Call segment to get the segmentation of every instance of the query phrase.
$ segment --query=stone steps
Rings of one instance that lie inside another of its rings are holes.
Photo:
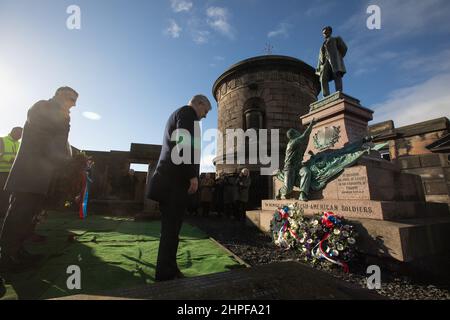
[[[358,219],[393,220],[415,218],[438,217],[450,217],[450,215],[447,204],[418,201],[385,201],[369,200],[341,199],[337,200],[333,199],[326,199],[322,200],[311,200],[306,202],[295,200],[262,200],[262,209],[274,211],[279,207],[284,205],[297,203],[299,207],[303,209],[305,214],[313,214],[325,211],[331,211],[336,214],[341,215],[349,219],[354,218]]]
[[[111,292],[106,292],[100,296],[84,295],[78,295],[56,299],[59,300],[106,300],[129,299],[172,300],[310,300],[316,299],[331,300],[376,300],[383,299],[383,297],[367,289],[363,289],[342,280],[337,279],[327,273],[297,262],[290,261],[275,263],[196,277],[180,279]]]

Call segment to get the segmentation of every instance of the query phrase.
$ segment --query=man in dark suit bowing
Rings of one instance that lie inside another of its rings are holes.
[[[179,235],[188,202],[188,195],[197,192],[200,161],[200,134],[199,121],[204,118],[211,109],[211,104],[205,95],[196,95],[191,100],[188,105],[181,107],[170,115],[166,125],[160,157],[155,172],[150,181],[148,193],[148,198],[159,202],[161,214],[161,233],[155,279],[157,281],[164,281],[184,277],[177,265],[176,258],[179,240]]]

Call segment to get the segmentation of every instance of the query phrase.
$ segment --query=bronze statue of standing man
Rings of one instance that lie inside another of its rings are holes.
[[[343,58],[345,57],[347,50],[347,46],[341,37],[332,37],[332,27],[328,26],[322,29],[322,33],[325,39],[320,51],[316,73],[320,78],[323,97],[330,96],[329,83],[330,81],[334,80],[336,91],[342,92],[343,88],[342,79],[346,71],[346,70]]]

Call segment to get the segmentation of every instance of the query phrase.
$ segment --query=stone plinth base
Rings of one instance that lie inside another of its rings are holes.
[[[368,134],[368,122],[373,119],[373,111],[360,105],[359,100],[339,92],[336,93],[310,105],[310,112],[300,118],[303,125],[308,125],[314,118],[318,121],[314,126],[311,133],[311,137],[305,155],[305,161],[309,156],[309,151],[316,153],[330,149],[339,149],[349,143],[360,140]]]
[[[322,200],[311,200],[306,202],[297,200],[262,200],[262,210],[267,210],[274,211],[279,207],[288,204],[297,203],[304,211],[305,215],[311,215],[327,211],[331,211],[336,214],[341,215],[348,219],[353,218],[359,218],[379,220],[392,220],[412,218],[419,218],[443,216],[450,217],[448,205],[440,203],[432,203],[413,201],[385,201],[363,200],[341,200],[326,199]]]
[[[434,217],[436,218],[418,219],[412,219],[395,221],[379,221],[371,219],[353,218],[348,218],[355,226],[359,234],[358,247],[361,252],[382,257],[389,257],[404,262],[408,262],[429,256],[445,253],[450,251],[450,217]],[[247,211],[247,223],[255,226],[265,232],[270,232],[270,222],[274,214],[274,210],[257,210],[255,211]]]

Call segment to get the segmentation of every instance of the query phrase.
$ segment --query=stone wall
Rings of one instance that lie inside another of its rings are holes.
[[[122,190],[123,178],[128,175],[131,163],[135,163],[150,164],[155,166],[158,160],[161,147],[160,145],[133,144],[132,143],[129,151],[112,151],[108,152],[100,151],[85,151],[87,155],[92,157],[95,163],[93,170],[93,178],[94,182],[91,187],[91,199],[102,200],[111,200],[109,199],[143,202],[147,175],[145,172],[135,172],[135,180],[134,185],[128,186],[131,190]]]
[[[424,193],[427,201],[432,202],[446,202],[450,204],[450,153],[433,153],[429,146],[450,133],[450,123],[448,118],[443,117],[402,127],[395,128],[393,121],[388,121],[373,125],[369,127],[370,134],[376,136],[375,142],[388,142],[390,159],[394,163],[398,164],[403,172],[420,175],[422,179]]]
[[[433,202],[448,202],[450,206],[450,167],[449,154],[424,154],[420,155],[401,157],[396,161],[404,172],[420,175],[422,178],[423,187],[426,199],[426,201]]]

